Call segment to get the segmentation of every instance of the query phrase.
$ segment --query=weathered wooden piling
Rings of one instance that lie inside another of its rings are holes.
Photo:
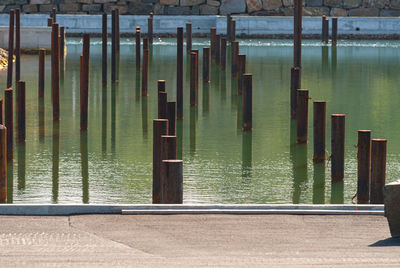
[[[90,35],[88,34],[84,34],[83,36],[82,65],[82,86],[80,90],[80,127],[81,131],[83,131],[87,130],[88,126],[88,102],[89,80],[89,69],[90,47]]]
[[[192,23],[186,23],[186,50],[188,54],[191,52],[192,48]]]
[[[163,198],[162,203],[165,204],[183,204],[183,160],[163,160],[161,168],[162,170],[162,180],[163,184],[162,189],[163,189],[162,198]]]
[[[210,49],[211,55],[210,53],[211,59],[215,59],[216,51],[215,41],[216,37],[216,29],[217,28],[214,27],[210,28]]]
[[[231,76],[233,77],[237,77],[237,60],[239,52],[239,42],[237,41],[232,41],[231,44]]]
[[[227,16],[227,26],[226,37],[228,41],[231,41],[231,22],[232,18],[231,17],[231,13],[228,13]]]
[[[142,96],[147,96],[148,89],[149,67],[149,50],[148,48],[144,49],[143,47],[143,53],[142,72]],[[143,41],[146,40],[148,39],[143,39]]]
[[[221,37],[221,42],[220,59],[220,66],[223,71],[226,69],[226,56],[227,44],[227,40],[224,36],[222,39]]]
[[[183,119],[183,66],[183,41],[184,37],[183,32],[183,27],[178,27],[177,30],[177,69],[176,73],[177,77],[176,88],[177,113],[177,119]]]
[[[16,72],[15,79],[17,83],[20,79],[21,64],[20,59],[20,47],[21,37],[20,18],[20,10],[18,7],[15,11],[15,58],[15,74]]]
[[[210,80],[210,47],[203,47],[203,71],[202,73],[203,83],[208,83]]]
[[[104,13],[102,15],[102,85],[105,86],[107,85],[107,15],[108,14]]]
[[[231,20],[231,42],[236,40],[236,20]]]
[[[52,27],[51,58],[51,62],[52,66],[51,70],[52,78],[52,94],[53,116],[53,121],[58,121],[60,117],[60,97],[59,93],[60,89],[60,75],[59,52],[59,41],[58,34],[59,30],[58,23],[53,23]]]
[[[345,114],[331,114],[331,149],[332,153],[331,158],[331,178],[332,182],[342,182],[344,178],[344,160],[345,138]]]
[[[111,40],[112,44],[111,51],[111,80],[112,82],[116,82],[116,10],[112,10],[112,26],[111,28],[112,32],[112,36]]]
[[[45,62],[46,50],[44,49],[40,49],[39,52],[39,62],[38,71],[39,69],[38,76],[38,94],[39,98],[43,98],[44,97],[45,81]]]
[[[7,159],[13,159],[13,107],[13,88],[9,88],[4,90],[4,99],[5,97],[4,104],[4,113],[5,117],[4,124],[7,129]]]
[[[14,10],[12,10],[10,11],[9,20],[9,28],[8,57],[7,79],[7,88],[13,87],[12,86],[13,68],[13,64],[14,44]]]
[[[53,23],[56,23],[57,20],[56,19],[57,10],[54,6],[54,8],[52,8],[51,18],[53,19]]]
[[[246,55],[244,55],[240,54],[239,56],[238,54],[238,62],[237,66],[238,70],[238,95],[242,95],[243,81],[243,75],[246,71]]]
[[[153,17],[151,16],[149,16],[148,21],[148,36],[149,44],[151,44],[152,46],[153,42]]]
[[[297,90],[301,88],[301,79],[300,81],[301,73],[301,69],[298,67],[292,67],[291,70],[291,76],[290,95],[290,108],[291,118],[296,118],[297,97]]]
[[[141,31],[140,27],[136,27],[135,41],[136,49],[136,53],[135,57],[136,61],[136,69],[137,71],[140,70],[141,52]]]
[[[162,153],[162,149],[161,136],[168,134],[168,119],[154,119],[153,122],[153,175],[152,198],[152,203],[157,204],[161,203],[161,171]]]
[[[243,97],[242,112],[243,118],[242,122],[243,126],[243,131],[248,131],[252,129],[252,74],[243,74]]]
[[[190,56],[190,106],[195,106],[196,104],[196,99],[197,91],[196,78],[198,62],[198,54],[194,52],[191,52]]]
[[[298,89],[297,92],[297,105],[296,103],[297,109],[296,117],[297,125],[297,143],[306,143],[308,139],[308,106],[309,94],[308,90],[304,89]]]
[[[18,142],[22,142],[25,141],[26,135],[26,110],[25,105],[26,101],[26,87],[25,82],[21,81],[17,81],[17,92],[16,96],[17,100],[17,126],[18,134],[17,132]]]
[[[371,130],[358,130],[358,140],[357,149],[358,147],[357,156],[357,204],[367,204],[369,201],[371,174]]]
[[[51,17],[47,19],[47,25],[48,27],[52,27],[53,21],[53,17],[52,19]]]
[[[303,7],[302,4],[302,0],[295,0],[294,3],[294,52],[293,57],[294,63],[294,67],[298,67],[301,68],[301,53],[302,33],[302,11]]]
[[[337,43],[338,26],[338,19],[337,17],[333,17],[332,20],[332,45],[336,45]]]
[[[178,159],[177,158],[177,137],[174,135],[169,135],[163,135],[161,136],[162,152],[162,160]]]
[[[115,14],[116,19],[115,23],[116,31],[116,54],[119,55],[120,55],[120,11],[117,7],[116,12],[116,16]],[[117,67],[118,69],[118,66]]]
[[[7,130],[5,126],[1,124],[0,125],[0,203],[6,203],[7,199]]]
[[[313,162],[316,163],[324,162],[326,158],[325,155],[326,130],[326,101],[313,101],[313,129],[314,147]]]
[[[175,135],[175,131],[176,127],[175,128],[176,122],[176,101],[168,101],[167,104],[167,117],[169,124],[169,128],[168,126],[169,132],[168,130],[168,135]]]
[[[370,204],[384,204],[383,188],[385,184],[386,178],[386,168],[387,146],[387,139],[372,139],[371,148],[371,177],[370,200]]]
[[[215,37],[215,59],[216,65],[220,65],[220,58],[221,42],[221,36],[220,34],[216,34]]]

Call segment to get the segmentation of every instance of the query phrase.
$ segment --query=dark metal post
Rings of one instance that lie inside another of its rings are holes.
[[[344,178],[344,160],[345,138],[345,114],[331,114],[331,149],[332,153],[331,158],[331,176],[332,182],[342,182]]]
[[[242,108],[243,120],[243,129],[244,131],[248,131],[252,129],[252,74],[243,74],[243,104]]]
[[[191,52],[192,48],[192,23],[186,23],[186,48],[188,55]]]
[[[210,43],[211,55],[211,59],[215,59],[216,51],[215,41],[216,37],[216,29],[217,28],[213,27],[211,28],[210,29]]]
[[[82,85],[80,92],[80,127],[82,131],[87,130],[88,126],[88,102],[89,80],[89,69],[90,47],[90,35],[88,34],[84,34],[83,36],[82,67],[82,76],[83,80],[81,85]]]
[[[220,58],[221,42],[221,38],[220,34],[216,34],[215,37],[215,61],[218,66],[220,63]]]
[[[210,47],[204,47],[203,50],[203,71],[202,73],[203,83],[208,83],[210,80]]]
[[[163,194],[163,202],[161,203],[168,204],[183,204],[183,160],[162,160],[162,168]]]
[[[372,139],[371,152],[371,179],[370,202],[372,204],[384,204],[383,189],[386,179],[386,168],[387,146],[387,139]]]
[[[60,75],[59,52],[59,36],[58,34],[59,30],[58,23],[53,23],[52,28],[52,42],[51,47],[52,79],[52,93],[53,115],[53,121],[58,121],[60,117],[60,97],[59,93],[60,89]]]
[[[102,18],[102,85],[105,86],[107,85],[107,14],[105,13],[103,13]]]
[[[226,36],[228,41],[231,41],[231,19],[232,21],[231,15],[229,12],[227,15],[227,27]]]
[[[15,67],[16,75],[15,79],[17,83],[20,79],[20,71],[21,67],[20,58],[20,47],[21,37],[20,32],[21,34],[20,27],[20,10],[18,7],[15,11],[15,47],[16,65]]]
[[[183,119],[183,38],[184,40],[183,31],[183,27],[178,27],[177,30],[177,80],[176,84],[177,88],[176,87],[177,113],[177,118],[179,119]]]
[[[25,117],[26,119],[25,104],[26,95],[25,92],[25,82],[21,81],[17,81],[17,120],[18,138],[18,142],[20,142],[25,141],[26,133],[26,123]]]
[[[326,101],[314,101],[313,106],[313,126],[314,148],[314,152],[313,159],[314,163],[324,162],[326,158],[325,155],[326,130]]]
[[[5,118],[5,122],[4,124],[7,129],[7,159],[13,159],[13,89],[11,88],[7,88],[9,89],[5,89],[4,93],[5,101],[4,110]]]
[[[149,44],[153,44],[153,18],[151,15],[148,19],[148,34]]]
[[[111,60],[111,81],[114,82],[116,81],[116,10],[112,10],[112,37]]]
[[[149,50],[147,47],[146,50],[143,46],[143,53],[142,72],[142,96],[147,96],[148,88],[148,83],[149,73],[148,75],[149,69]],[[146,40],[148,39],[145,39],[142,41]]]
[[[140,27],[136,27],[136,33],[135,37],[136,51],[136,69],[137,71],[140,70],[141,52],[141,31]]]
[[[357,146],[358,150],[357,155],[357,202],[359,204],[367,204],[369,201],[371,173],[371,130],[358,130],[358,142]]]
[[[227,40],[224,36],[224,38],[221,38],[221,44],[220,61],[220,66],[223,71],[226,69],[226,54],[227,44]]]
[[[197,87],[196,82],[197,68],[198,64],[197,60],[198,58],[198,54],[194,52],[191,52],[190,57],[190,101],[190,106],[195,106],[196,104]]]
[[[168,120],[164,119],[154,119],[153,122],[153,176],[152,199],[152,203],[157,204],[161,203],[162,198],[161,187],[161,171],[162,153],[162,149],[161,136],[168,134]]]
[[[7,78],[7,88],[13,87],[12,86],[12,82],[13,64],[14,44],[14,10],[11,10],[10,12],[9,23],[9,34],[8,53],[8,59]]]
[[[337,40],[338,26],[338,19],[337,17],[333,17],[332,20],[332,45],[336,45],[337,44]]]
[[[235,41],[236,39],[236,20],[231,20],[231,41]]]
[[[168,135],[175,135],[175,131],[176,127],[175,128],[176,122],[176,101],[168,101],[167,104],[167,117],[169,124],[169,130]]]
[[[6,142],[7,136],[7,130],[5,126],[4,125],[0,125],[0,203],[6,203],[7,199],[7,140]]]
[[[243,82],[243,75],[246,71],[246,55],[238,55],[237,65],[238,73],[238,95],[240,95],[242,94]]]
[[[39,64],[38,68],[39,72],[38,83],[38,94],[39,98],[43,98],[44,97],[45,79],[45,62],[46,50],[44,49],[40,49],[39,52]]]
[[[239,52],[239,42],[237,41],[232,41],[231,44],[232,48],[231,49],[231,76],[233,77],[237,77],[237,59]]]
[[[295,118],[296,117],[296,113],[297,99],[296,95],[297,90],[301,88],[301,83],[300,79],[301,75],[301,69],[298,67],[292,67],[291,70],[291,76],[290,95],[290,102],[291,118]]]
[[[302,0],[294,0],[294,67],[297,67],[301,68],[301,52],[302,32]]]
[[[296,115],[297,125],[297,143],[306,143],[308,139],[308,105],[309,95],[308,90],[302,89],[298,89],[297,92],[297,111]]]

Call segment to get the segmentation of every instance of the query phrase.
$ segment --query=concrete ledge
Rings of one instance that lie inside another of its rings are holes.
[[[383,205],[301,205],[283,204],[261,205],[254,204],[235,205],[231,204],[201,205],[163,205],[141,204],[134,205],[124,204],[115,204],[111,205],[103,204],[80,204],[74,205],[52,204],[0,204],[0,215],[45,215],[49,216],[62,215],[93,214],[298,214],[321,215],[383,215],[384,210]]]
[[[30,26],[28,27],[21,27],[21,50],[37,50],[43,48],[47,50],[51,49],[51,27],[40,27]],[[8,26],[0,26],[0,47],[3,48],[8,49]]]

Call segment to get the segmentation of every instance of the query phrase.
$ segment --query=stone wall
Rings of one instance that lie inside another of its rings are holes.
[[[53,7],[57,7],[58,13],[85,14],[98,14],[104,12],[110,12],[112,9],[119,8],[121,14],[134,14],[141,15],[151,13],[165,15],[226,15],[227,13],[252,15],[259,16],[289,16],[293,15],[293,0],[0,0],[0,12],[5,13],[12,9],[19,8],[25,13],[49,13]],[[303,0],[304,8],[303,12],[305,16],[319,16],[323,15],[338,16],[400,16],[400,0]]]

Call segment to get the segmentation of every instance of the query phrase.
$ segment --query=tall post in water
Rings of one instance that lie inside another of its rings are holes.
[[[165,84],[165,80],[158,80],[158,119],[167,119],[167,96]]]
[[[198,63],[197,58],[198,60],[198,54],[194,52],[191,52],[190,55],[190,106],[195,106],[196,104],[197,87],[196,82],[197,67]]]
[[[344,161],[345,139],[345,114],[331,114],[331,149],[332,153],[331,158],[331,178],[332,182],[342,182],[344,178]]]
[[[290,96],[290,108],[291,118],[295,118],[296,116],[297,99],[296,95],[297,90],[300,89],[300,83],[301,71],[300,67],[292,67],[291,70],[291,77]]]
[[[53,20],[53,23],[56,23],[56,18],[57,10],[54,6],[54,8],[52,8],[52,11],[51,16]]]
[[[337,43],[338,26],[338,19],[337,17],[333,17],[332,20],[332,45],[336,45]]]
[[[135,40],[136,56],[135,54],[136,60],[136,69],[137,71],[140,70],[141,52],[141,31],[140,27],[136,27]]]
[[[81,131],[86,131],[88,127],[88,101],[89,79],[89,69],[90,47],[90,35],[88,34],[84,34],[83,36],[82,67],[82,78],[83,80],[81,84],[80,95],[80,127]]]
[[[243,106],[242,104],[243,113],[242,111],[243,117],[243,129],[244,131],[248,131],[252,129],[252,74],[243,74]]]
[[[107,85],[107,15],[108,14],[104,13],[102,15],[102,85],[105,86]]]
[[[192,23],[186,23],[186,50],[188,54],[191,52],[192,48]]]
[[[210,80],[210,47],[203,47],[203,71],[202,73],[203,83],[208,83]]]
[[[111,81],[114,82],[116,81],[116,10],[112,10],[112,37],[111,60]]]
[[[177,119],[183,119],[183,38],[184,40],[183,32],[183,27],[178,27],[177,30],[177,75],[176,89],[177,111]]]
[[[213,27],[211,28],[210,29],[210,43],[211,55],[211,59],[215,59],[216,49],[215,43],[216,35],[216,29],[217,28]]]
[[[169,128],[168,135],[175,135],[175,131],[176,127],[175,128],[176,122],[176,101],[168,101],[167,104],[167,118],[169,123],[168,130]]]
[[[226,67],[226,54],[227,44],[227,40],[224,36],[224,38],[221,38],[221,42],[220,59],[220,64],[221,70],[225,71]]]
[[[116,28],[116,54],[119,55],[120,55],[120,11],[117,7],[116,12],[116,22],[115,20]],[[118,69],[118,66],[117,67]]]
[[[294,3],[294,58],[294,67],[302,68],[301,67],[301,52],[302,32],[302,0],[295,0]]]
[[[183,160],[163,160],[161,164],[161,172],[163,185],[162,186],[163,191],[162,196],[162,204],[183,204]]]
[[[384,202],[383,192],[383,188],[385,184],[386,175],[386,171],[387,139],[372,139],[371,152],[371,179],[370,202],[372,204],[383,204]]]
[[[358,139],[357,150],[358,148],[357,157],[357,204],[367,204],[369,201],[371,173],[371,130],[358,130]]]
[[[313,101],[313,127],[314,147],[313,162],[316,163],[324,162],[326,158],[325,155],[326,130],[326,101]]]
[[[308,90],[302,89],[298,89],[297,92],[297,111],[296,115],[297,127],[297,143],[301,144],[302,143],[307,143],[308,137],[308,105],[309,95]]]
[[[162,160],[176,159],[177,155],[177,139],[175,135],[163,135],[162,137],[161,135],[162,153]]]
[[[329,21],[324,14],[322,17],[322,40],[324,43],[328,43],[329,39]]]
[[[220,34],[216,34],[215,37],[215,61],[217,65],[220,65],[220,58],[221,42],[221,38]]]
[[[228,13],[227,16],[227,26],[226,37],[228,41],[231,41],[231,22],[232,18],[231,17],[231,13]]]
[[[52,27],[53,21],[53,20],[51,17],[47,19],[47,25],[48,27]]]
[[[0,99],[0,125],[4,125],[3,114],[3,99]]]
[[[8,57],[7,79],[7,88],[13,87],[12,86],[13,61],[14,41],[14,10],[12,10],[10,11],[9,20],[9,28]]]
[[[237,60],[239,52],[239,42],[237,41],[232,41],[231,44],[231,76],[233,77],[237,77]]]
[[[39,98],[43,98],[44,97],[45,79],[45,60],[46,50],[44,49],[40,49],[39,52],[39,64],[38,68],[39,72],[38,76],[38,94]]]
[[[152,199],[152,204],[160,204],[162,199],[161,194],[161,183],[162,185],[161,177],[161,173],[162,151],[162,145],[161,136],[168,134],[168,120],[164,119],[154,119],[153,122],[153,176]]]
[[[64,60],[65,56],[65,26],[60,26],[60,38],[61,36],[60,45],[60,59],[63,60]]]
[[[17,120],[18,138],[18,142],[22,142],[25,141],[26,133],[26,126],[25,121],[26,123],[25,117],[26,119],[25,98],[26,100],[25,93],[25,82],[21,81],[17,81],[17,95],[16,93],[17,100]]]
[[[242,95],[243,81],[243,76],[246,71],[246,55],[238,55],[238,62],[237,66],[238,72],[238,95]]]
[[[149,55],[148,40],[145,36],[143,39],[143,53],[142,72],[142,96],[147,96],[148,89],[149,67]]]
[[[0,125],[0,203],[6,203],[7,199],[7,139],[7,130],[5,126],[1,124]]]
[[[20,70],[21,66],[20,61],[20,47],[21,37],[20,32],[21,34],[20,23],[20,10],[18,7],[15,11],[15,43],[16,41],[15,48],[16,64],[15,69],[16,75],[15,79],[17,83],[20,79]]]
[[[152,45],[153,43],[153,17],[151,14],[148,19],[148,36],[149,44]]]
[[[5,89],[4,94],[5,99],[4,110],[5,117],[4,124],[7,129],[7,159],[13,159],[13,89],[11,88],[7,88],[9,89]]]
[[[53,115],[53,121],[58,121],[60,116],[60,98],[59,94],[60,86],[60,76],[59,53],[59,45],[58,34],[59,30],[58,23],[53,23],[52,28],[51,58],[52,68],[52,93]]]
[[[236,39],[236,20],[231,20],[231,41],[235,41]]]

